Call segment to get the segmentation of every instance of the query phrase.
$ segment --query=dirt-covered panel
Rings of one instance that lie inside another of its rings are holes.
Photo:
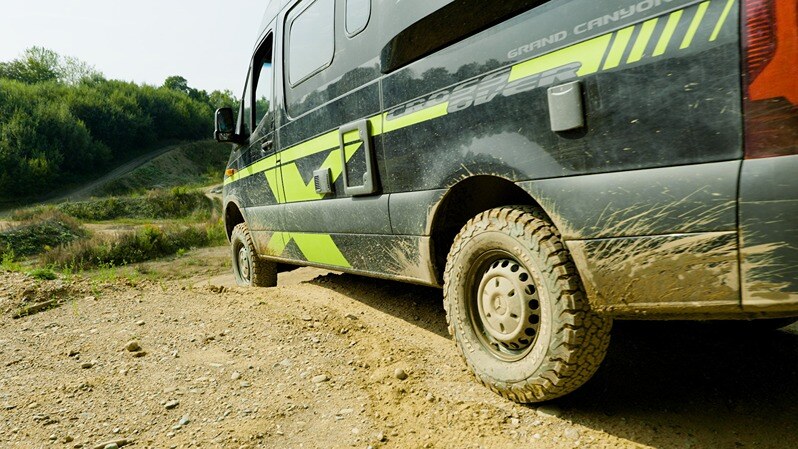
[[[798,310],[798,176],[798,155],[774,158],[745,160],[741,176],[740,199],[740,222],[743,299],[745,310],[760,311]]]
[[[698,309],[728,305],[739,305],[739,287],[736,236],[734,232],[724,232],[633,238],[603,239],[567,242],[577,265],[592,305],[597,310],[612,312],[632,313],[673,309]]]
[[[706,232],[733,231],[737,224],[737,180],[740,161],[725,162],[581,176],[526,182],[518,184],[541,204],[557,226],[565,239],[587,239]]]

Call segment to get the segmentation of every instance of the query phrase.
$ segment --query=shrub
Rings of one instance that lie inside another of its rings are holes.
[[[60,247],[45,254],[43,260],[45,264],[73,269],[83,269],[102,266],[118,266],[145,261],[175,254],[182,250],[219,244],[219,228],[223,226],[218,222],[189,226],[170,226],[164,227],[146,226],[133,232],[109,236],[99,236]]]
[[[126,197],[114,197],[100,198],[77,202],[70,202],[58,204],[55,208],[63,213],[81,220],[100,221],[124,218],[151,219],[172,219],[192,216],[199,219],[208,219],[212,214],[213,202],[200,191],[191,191],[184,188],[177,187],[169,191],[155,190],[142,196]]]
[[[50,210],[46,210],[30,217],[20,225],[0,231],[0,248],[9,248],[15,256],[28,256],[38,254],[50,248],[59,246],[88,236],[88,232],[73,218],[58,211]]]

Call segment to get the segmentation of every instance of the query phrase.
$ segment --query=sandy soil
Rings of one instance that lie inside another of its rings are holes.
[[[0,273],[0,448],[101,448],[112,442],[132,448],[222,447],[231,448],[427,447],[446,448],[571,448],[655,447],[660,448],[798,448],[798,328],[755,334],[733,327],[691,323],[616,323],[609,355],[596,377],[576,393],[553,404],[524,406],[505,401],[474,382],[447,333],[439,290],[327,272],[306,268],[281,274],[278,288],[246,289],[232,287],[226,248],[198,250],[171,261],[144,264],[121,273],[112,270],[55,281],[35,281],[20,273]],[[16,319],[20,307],[52,299],[61,306]],[[133,352],[125,347],[132,339],[142,348]],[[397,369],[408,374],[405,380],[397,379]]]

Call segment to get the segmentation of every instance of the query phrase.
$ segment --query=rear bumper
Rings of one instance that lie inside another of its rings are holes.
[[[786,156],[743,161],[740,182],[739,219],[740,229],[741,290],[743,310],[750,312],[798,312],[798,155]]]

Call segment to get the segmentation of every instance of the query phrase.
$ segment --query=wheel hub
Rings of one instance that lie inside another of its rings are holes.
[[[484,274],[479,286],[477,302],[479,315],[484,331],[495,346],[513,350],[521,350],[527,348],[534,342],[540,320],[538,294],[529,272],[521,264],[509,259],[501,259],[492,263]]]
[[[249,253],[243,245],[238,252],[238,260],[239,272],[241,276],[244,280],[249,280],[250,276],[250,268]]]

